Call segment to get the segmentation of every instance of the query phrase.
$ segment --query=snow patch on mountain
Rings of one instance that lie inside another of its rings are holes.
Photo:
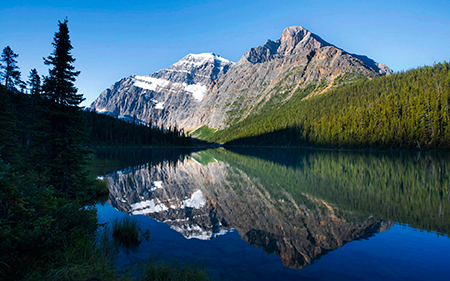
[[[103,108],[99,108],[101,109],[96,109],[97,114],[98,113],[102,113],[107,112],[107,109]]]
[[[151,200],[147,200],[142,202],[131,204],[131,208],[130,213],[134,215],[156,213],[162,212],[168,210],[168,207],[164,204],[159,204],[153,199]]]
[[[191,197],[191,198],[184,200],[182,208],[184,208],[186,207],[199,209],[206,205],[206,201],[201,191],[202,190],[198,190],[192,194]]]
[[[135,75],[133,78],[133,85],[136,87],[148,90],[155,91],[159,90],[162,88],[166,88],[169,90],[176,90],[180,91],[182,90],[192,94],[194,98],[200,101],[202,100],[207,90],[206,86],[198,84],[191,84],[189,85],[185,83],[174,83],[167,80],[152,77],[148,76],[141,76]],[[163,109],[163,103],[159,103],[154,107],[157,109]]]
[[[158,109],[164,109],[164,102],[160,102],[154,99],[150,100],[155,104],[155,107],[153,108]]]
[[[230,65],[234,63],[220,56],[213,53],[209,53],[193,54],[191,53],[186,56],[181,60],[172,65],[171,68],[174,67],[180,67],[197,68],[205,64],[210,63],[215,61],[219,62],[220,66],[225,65]]]
[[[137,76],[137,75],[133,77],[133,85],[140,88],[153,91],[156,91],[158,87],[167,87],[171,82],[166,80],[155,78],[148,76]]]
[[[191,85],[187,85],[185,88],[186,91],[192,93],[192,94],[197,100],[201,101],[206,93],[207,89],[207,87],[203,85],[195,84]]]

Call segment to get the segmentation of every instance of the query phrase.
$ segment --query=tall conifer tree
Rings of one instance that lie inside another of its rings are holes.
[[[3,49],[1,57],[0,63],[0,69],[5,69],[1,73],[1,77],[3,78],[5,87],[9,90],[17,89],[16,86],[21,86],[23,83],[20,78],[21,74],[17,65],[17,60],[18,54],[15,54],[13,50],[8,46]]]
[[[53,45],[54,46],[54,50],[48,58],[44,58],[44,63],[52,67],[49,71],[49,76],[44,79],[44,86],[45,94],[56,103],[61,105],[78,106],[84,99],[82,94],[77,94],[77,88],[73,85],[80,72],[75,70],[73,64],[75,61],[71,53],[72,47],[69,35],[68,24],[68,20],[66,19],[62,22],[58,21],[59,31],[55,33]]]
[[[33,95],[37,95],[41,93],[41,82],[40,78],[36,69],[35,68],[30,71],[30,72],[28,84],[30,87],[30,93]]]
[[[52,67],[49,71],[49,76],[44,78],[43,88],[43,95],[48,101],[49,134],[50,140],[46,151],[49,163],[50,173],[49,183],[62,192],[68,194],[79,194],[80,189],[86,188],[87,184],[84,169],[86,162],[87,151],[84,146],[88,135],[86,119],[82,113],[79,104],[84,100],[82,94],[78,94],[74,83],[80,72],[75,70],[73,64],[75,60],[71,54],[72,46],[69,36],[68,21],[66,18],[63,22],[58,22],[59,30],[55,33],[53,45],[55,49],[48,58],[44,58],[44,63]]]

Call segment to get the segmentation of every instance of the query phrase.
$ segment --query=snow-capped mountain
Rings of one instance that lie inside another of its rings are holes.
[[[97,111],[111,114],[117,116],[122,116],[132,118],[135,116],[140,120],[148,123],[152,120],[153,124],[164,124],[165,126],[178,124],[183,125],[178,121],[187,118],[192,109],[195,108],[202,99],[212,83],[217,79],[225,74],[233,63],[232,62],[212,53],[205,53],[201,54],[189,54],[168,68],[146,76],[132,75],[121,80],[105,91],[94,101],[91,107]]]
[[[268,40],[264,45],[252,48],[235,64],[213,53],[197,54],[190,54],[169,67],[147,76],[131,76],[121,80],[103,92],[91,106],[98,111],[120,116],[136,117],[140,120],[167,127],[176,125],[189,131],[206,125],[212,128],[222,129],[241,121],[253,114],[257,114],[262,108],[274,102],[274,96],[279,104],[284,103],[310,85],[318,86],[312,92],[308,92],[304,98],[325,92],[333,87],[353,82],[354,77],[365,76],[371,78],[392,73],[391,69],[365,56],[350,54],[324,40],[302,27],[293,26],[285,29],[280,38],[275,41]]]

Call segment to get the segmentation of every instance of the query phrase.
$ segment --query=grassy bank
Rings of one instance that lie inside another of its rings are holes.
[[[152,257],[145,263],[132,264],[125,268],[117,268],[114,263],[122,246],[138,246],[139,237],[137,224],[131,218],[127,218],[121,221],[114,222],[111,228],[105,227],[100,228],[96,237],[86,236],[78,238],[73,245],[69,246],[65,249],[62,261],[52,264],[46,268],[38,268],[27,274],[23,279],[25,281],[40,280],[45,281],[78,281],[83,280],[87,281],[102,280],[127,281],[143,281],[158,280],[162,281],[169,280],[173,281],[192,280],[208,280],[208,277],[204,269],[200,269],[190,264],[181,264],[176,262],[166,263]],[[119,237],[114,234],[118,230],[123,231]]]

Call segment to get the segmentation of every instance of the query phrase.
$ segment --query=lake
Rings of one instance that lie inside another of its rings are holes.
[[[193,263],[204,267],[212,280],[448,280],[450,273],[450,155],[442,152],[364,152],[329,150],[310,150],[290,148],[241,148],[227,149],[220,148],[194,151],[162,149],[98,151],[99,162],[110,165],[99,165],[97,173],[109,183],[110,194],[106,203],[97,205],[99,221],[104,222],[127,216],[135,217],[143,231],[148,229],[151,234],[149,241],[143,239],[137,251],[122,251],[117,262],[121,266],[133,261],[146,261],[149,257]]]

